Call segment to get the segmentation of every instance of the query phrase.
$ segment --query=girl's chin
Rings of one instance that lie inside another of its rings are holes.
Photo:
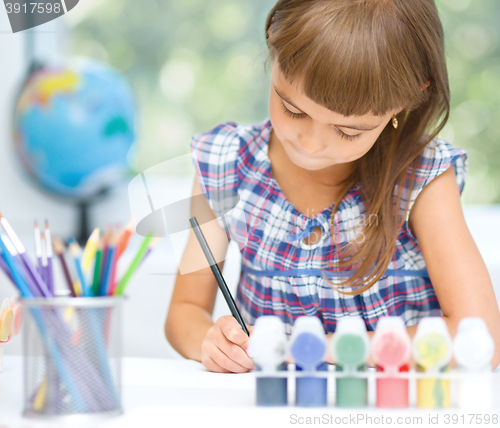
[[[294,153],[287,153],[291,161],[297,166],[304,169],[311,170],[317,170],[325,168],[332,165],[332,163],[329,163],[327,159],[320,157],[311,157],[305,154],[302,154],[296,150],[294,150]]]
[[[316,158],[317,159],[299,159],[301,160],[292,159],[292,162],[298,167],[303,169],[312,171],[319,170],[326,168],[333,165],[325,162],[324,160]]]

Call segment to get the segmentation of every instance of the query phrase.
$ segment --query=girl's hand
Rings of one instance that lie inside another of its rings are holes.
[[[227,373],[231,372],[238,373],[244,373],[254,368],[253,361],[246,352],[249,338],[234,317],[230,315],[226,315],[219,318],[215,323],[208,331],[201,345],[201,361],[206,368],[210,371]],[[252,327],[248,327],[251,333]]]

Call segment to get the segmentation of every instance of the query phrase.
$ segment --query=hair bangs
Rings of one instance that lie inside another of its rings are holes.
[[[391,2],[381,1],[337,1],[334,8],[331,1],[310,2],[311,6],[306,13],[299,14],[292,7],[276,16],[276,31],[268,40],[274,59],[278,61],[281,72],[287,81],[298,84],[298,89],[314,102],[345,116],[369,114],[383,115],[390,110],[415,107],[425,100],[424,87],[429,75],[425,57],[415,44],[409,27],[403,24],[394,16],[398,12],[388,13],[386,9],[391,7]]]

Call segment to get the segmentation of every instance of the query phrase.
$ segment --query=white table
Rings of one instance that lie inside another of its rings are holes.
[[[487,412],[471,412],[453,408],[436,411],[413,408],[400,410],[392,409],[378,409],[373,406],[374,393],[372,384],[369,390],[371,407],[356,409],[341,409],[332,406],[312,409],[293,407],[268,408],[255,406],[255,378],[253,373],[237,374],[222,374],[209,372],[199,363],[187,360],[123,358],[122,399],[124,415],[114,418],[79,424],[48,420],[28,419],[21,416],[23,408],[23,389],[22,356],[6,356],[4,360],[4,371],[0,376],[0,428],[16,428],[73,426],[98,427],[133,427],[137,428],[164,427],[249,427],[288,426],[301,425],[298,418],[314,417],[322,418],[323,423],[318,425],[339,425],[328,421],[335,417],[351,418],[351,424],[345,419],[343,425],[353,424],[352,419],[363,418],[357,425],[370,425],[366,418],[393,418],[392,426],[413,425],[418,423],[396,424],[396,417],[406,418],[421,417],[422,421],[418,425],[428,426],[430,416],[440,418],[438,426],[444,425],[445,414],[455,414],[460,415],[474,413],[500,415],[500,372],[493,373],[494,390],[499,392],[494,396],[494,406]],[[452,426],[470,426],[467,416],[465,424],[457,423]],[[293,394],[293,382],[289,392]],[[329,395],[334,394],[330,387]],[[382,425],[374,420],[373,424]]]

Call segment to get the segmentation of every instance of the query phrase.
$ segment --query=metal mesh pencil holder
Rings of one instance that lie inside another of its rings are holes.
[[[64,416],[72,418],[117,416],[122,413],[121,402],[121,316],[123,297],[103,297],[81,298],[58,297],[51,299],[27,299],[22,301],[26,315],[24,330],[24,417],[60,417]]]

